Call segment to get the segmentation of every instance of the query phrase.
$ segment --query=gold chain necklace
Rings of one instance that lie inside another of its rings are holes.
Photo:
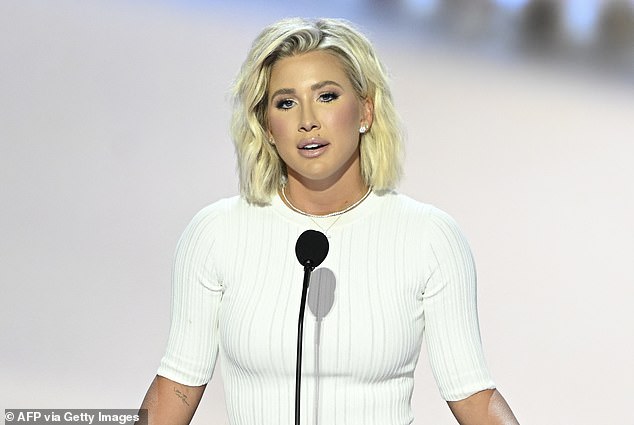
[[[329,231],[336,223],[342,216],[343,215],[340,215],[335,218],[331,224],[324,228],[315,218],[311,217],[309,217],[314,224],[319,227],[328,238],[330,238],[330,236],[328,233]]]
[[[284,201],[292,210],[309,218],[316,226],[320,228],[327,237],[330,238],[328,234],[329,231],[345,213],[353,209],[361,203],[368,197],[372,190],[369,186],[367,192],[356,202],[342,210],[323,215],[317,215],[308,213],[299,209],[292,204],[286,195],[285,190],[285,186],[283,186],[281,190],[281,194]],[[337,217],[326,227],[322,226],[318,221],[318,220],[322,221],[333,217]]]
[[[369,186],[367,192],[357,201],[351,205],[342,210],[323,215],[310,214],[294,206],[289,200],[285,192],[285,186],[282,186],[281,193],[285,203],[294,211],[305,216],[312,218],[325,218],[337,216],[340,216],[353,209],[361,203],[371,194],[372,188]]]

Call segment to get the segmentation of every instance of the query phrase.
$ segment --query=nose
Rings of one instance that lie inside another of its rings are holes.
[[[298,131],[309,132],[315,129],[320,129],[320,124],[314,112],[312,107],[306,106],[302,108],[299,126]]]

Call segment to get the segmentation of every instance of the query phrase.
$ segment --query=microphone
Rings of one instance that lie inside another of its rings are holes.
[[[321,232],[314,230],[305,230],[299,237],[296,244],[295,250],[297,258],[301,265],[305,267],[310,267],[313,269],[321,264],[327,256],[329,249],[329,245],[327,237]]]
[[[323,262],[327,255],[329,250],[329,245],[327,237],[321,232],[314,230],[305,230],[299,237],[296,244],[295,250],[298,261],[304,268],[304,275],[302,293],[299,315],[298,326],[296,372],[295,411],[295,425],[300,425],[300,401],[301,379],[302,348],[303,344],[303,325],[306,300],[311,272]]]

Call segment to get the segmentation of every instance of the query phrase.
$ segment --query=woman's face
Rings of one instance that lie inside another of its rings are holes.
[[[274,64],[271,73],[267,104],[268,127],[278,152],[287,167],[289,182],[295,180],[306,186],[312,183],[329,186],[340,180],[344,176],[360,177],[359,128],[363,125],[370,126],[372,119],[372,105],[370,101],[359,99],[338,58],[324,51],[315,51],[281,59]]]

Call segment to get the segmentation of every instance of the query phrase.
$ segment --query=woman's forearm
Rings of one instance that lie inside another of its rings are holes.
[[[142,404],[141,409],[147,409],[148,413],[148,425],[188,425],[192,418],[201,399],[205,386],[188,386],[181,384],[160,376],[156,376],[149,388]]]
[[[450,408],[460,425],[519,425],[518,421],[507,403],[501,394],[496,390],[486,390],[477,393],[463,400],[448,402]]]

